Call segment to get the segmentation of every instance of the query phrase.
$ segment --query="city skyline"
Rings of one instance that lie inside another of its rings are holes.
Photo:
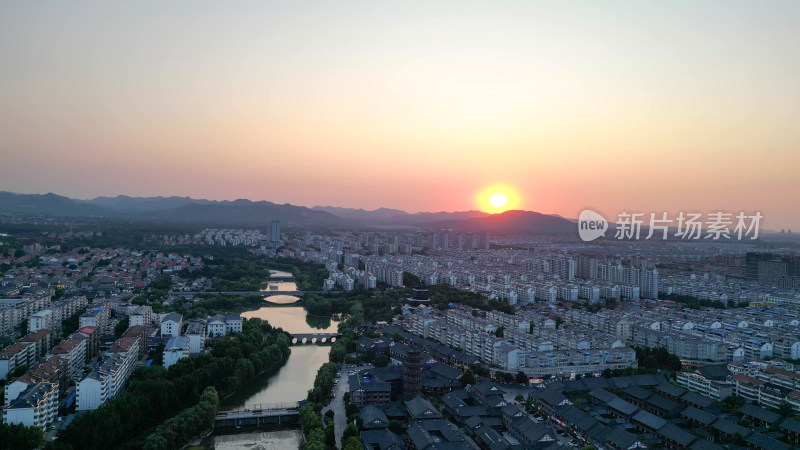
[[[187,196],[217,200],[243,198],[309,206],[326,205],[371,209],[386,207],[412,212],[487,209],[475,199],[487,186],[505,185],[519,193],[516,208],[575,218],[586,207],[612,215],[619,211],[761,211],[765,228],[800,228],[800,200],[789,194],[800,187],[795,171],[800,136],[792,120],[800,110],[800,57],[793,39],[800,11],[796,2],[775,2],[768,8],[742,2],[669,5],[619,2],[573,5],[521,3],[489,4],[484,3],[292,5],[251,2],[232,7],[216,3],[108,5],[97,3],[66,5],[4,4],[3,16],[0,83],[0,146],[3,150],[0,189],[26,193],[53,193],[86,199],[100,195]]]

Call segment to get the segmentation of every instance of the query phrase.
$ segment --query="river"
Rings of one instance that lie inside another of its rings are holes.
[[[308,390],[312,387],[318,368],[328,360],[330,345],[295,345],[291,347],[291,354],[286,364],[274,375],[257,380],[236,394],[222,401],[222,408],[238,407],[257,404],[280,403],[292,403],[306,398]],[[266,320],[274,327],[279,327],[291,333],[337,332],[338,321],[327,318],[308,316],[302,307],[267,306],[256,310],[242,313],[243,318],[258,318]],[[244,448],[253,450],[268,449],[298,448],[302,438],[300,430],[291,429],[263,432],[253,432],[212,436],[215,448],[223,449]],[[294,283],[281,281],[281,290],[296,290]],[[282,273],[277,276],[286,276]]]

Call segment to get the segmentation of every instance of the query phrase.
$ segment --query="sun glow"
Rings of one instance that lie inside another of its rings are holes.
[[[507,186],[501,185],[494,185],[485,188],[476,196],[476,202],[479,208],[483,211],[490,213],[500,213],[512,209],[519,208],[520,200],[519,196],[515,190]]]
[[[506,205],[508,200],[506,196],[505,195],[501,193],[497,193],[497,194],[492,195],[489,200],[491,204],[495,207],[500,208]]]

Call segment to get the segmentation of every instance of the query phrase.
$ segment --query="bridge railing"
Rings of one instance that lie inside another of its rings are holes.
[[[223,414],[233,414],[245,412],[266,411],[275,411],[299,409],[299,402],[290,402],[286,403],[276,403],[256,404],[244,405],[240,407],[218,411],[218,415]]]

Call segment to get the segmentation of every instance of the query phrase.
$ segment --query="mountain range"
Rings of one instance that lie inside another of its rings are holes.
[[[307,207],[243,199],[228,201],[218,201],[185,197],[133,197],[121,195],[114,197],[99,197],[89,200],[78,200],[54,194],[22,194],[0,191],[0,213],[21,213],[60,216],[122,218],[130,220],[229,226],[265,226],[270,220],[279,220],[286,224],[312,229],[331,228],[335,229],[358,228],[385,229],[389,228],[450,229],[467,232],[513,234],[576,235],[575,223],[556,215],[550,215],[529,211],[507,211],[496,215],[478,211],[409,213],[401,210],[385,208],[370,210],[324,206]]]

